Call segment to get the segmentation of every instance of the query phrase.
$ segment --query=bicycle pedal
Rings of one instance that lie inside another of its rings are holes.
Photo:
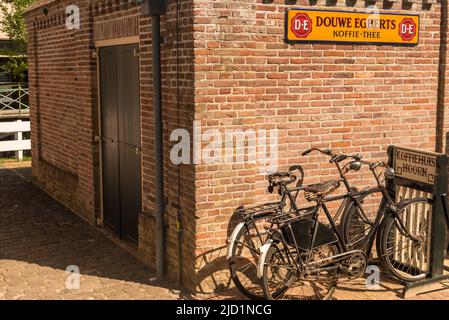
[[[349,272],[349,268],[348,266],[340,265],[338,267],[338,271],[341,272],[349,273],[350,271]]]

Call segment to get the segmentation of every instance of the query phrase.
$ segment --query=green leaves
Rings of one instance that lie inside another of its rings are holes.
[[[23,15],[27,7],[37,0],[2,0],[0,3],[0,12],[2,17],[2,21],[0,21],[0,29],[8,35],[12,43],[9,49],[0,51],[0,54],[9,56],[9,59],[7,63],[0,68],[4,71],[11,73],[13,77],[21,81],[25,80],[27,67],[26,57],[22,56],[26,53],[26,43],[27,39],[25,22]]]
[[[26,43],[26,31],[25,22],[23,16],[24,12],[29,5],[37,0],[5,0],[0,3],[0,10],[3,17],[0,28],[13,40],[24,43]]]
[[[20,82],[24,82],[25,81],[28,68],[27,62],[25,56],[10,56],[8,61],[0,67],[1,70],[7,73],[10,73],[13,79]]]

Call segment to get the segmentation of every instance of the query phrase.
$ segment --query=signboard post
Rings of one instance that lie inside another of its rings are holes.
[[[285,41],[289,43],[314,42],[383,44],[405,45],[412,46],[417,45],[419,40],[419,31],[420,21],[418,15],[391,13],[342,11],[310,9],[291,9],[286,12],[285,20]]]
[[[405,284],[403,295],[405,297],[409,295],[412,290],[420,287],[426,285],[447,279],[449,279],[449,275],[444,275],[444,269],[446,229],[446,213],[447,179],[447,166],[448,160],[446,155],[401,147],[397,146],[389,146],[387,151],[389,156],[389,166],[393,168],[395,172],[395,179],[387,181],[387,186],[391,194],[395,195],[398,187],[411,189],[427,193],[433,199],[430,223],[430,253],[428,257],[423,257],[427,260],[428,270],[428,277],[425,279]]]

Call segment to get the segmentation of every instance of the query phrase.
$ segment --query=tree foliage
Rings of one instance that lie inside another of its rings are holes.
[[[2,49],[1,54],[9,56],[8,62],[1,67],[6,72],[10,73],[17,80],[22,81],[25,79],[27,70],[27,61],[24,55],[26,52],[26,44],[27,40],[25,20],[24,20],[23,15],[27,7],[37,0],[0,0],[0,12],[2,16],[2,21],[0,21],[0,27],[3,32],[7,34],[11,41],[11,45],[6,49]]]

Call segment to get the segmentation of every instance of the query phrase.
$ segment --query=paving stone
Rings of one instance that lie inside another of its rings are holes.
[[[0,166],[0,299],[143,299],[147,298],[158,299],[179,299],[181,294],[175,294],[170,290],[171,286],[159,286],[148,280],[155,275],[132,255],[118,246],[95,227],[89,225],[54,200],[30,182],[4,166]],[[67,272],[66,268],[70,265],[80,266],[80,290],[66,289]]]
[[[0,165],[0,299],[170,299],[192,298],[184,292],[168,283],[155,280],[153,273],[133,256],[105,236],[96,227],[90,226],[39,189],[29,181]],[[366,280],[362,279],[340,282],[334,295],[335,299],[401,299],[402,286],[390,279],[383,276],[379,289],[369,290],[366,286]],[[449,299],[449,281],[426,288],[426,292],[411,298],[413,299]],[[78,265],[81,275],[79,289],[66,289],[67,270],[68,265]],[[214,294],[196,296],[197,299],[241,299],[245,298],[235,288]],[[31,176],[26,170],[20,169],[26,178]]]

